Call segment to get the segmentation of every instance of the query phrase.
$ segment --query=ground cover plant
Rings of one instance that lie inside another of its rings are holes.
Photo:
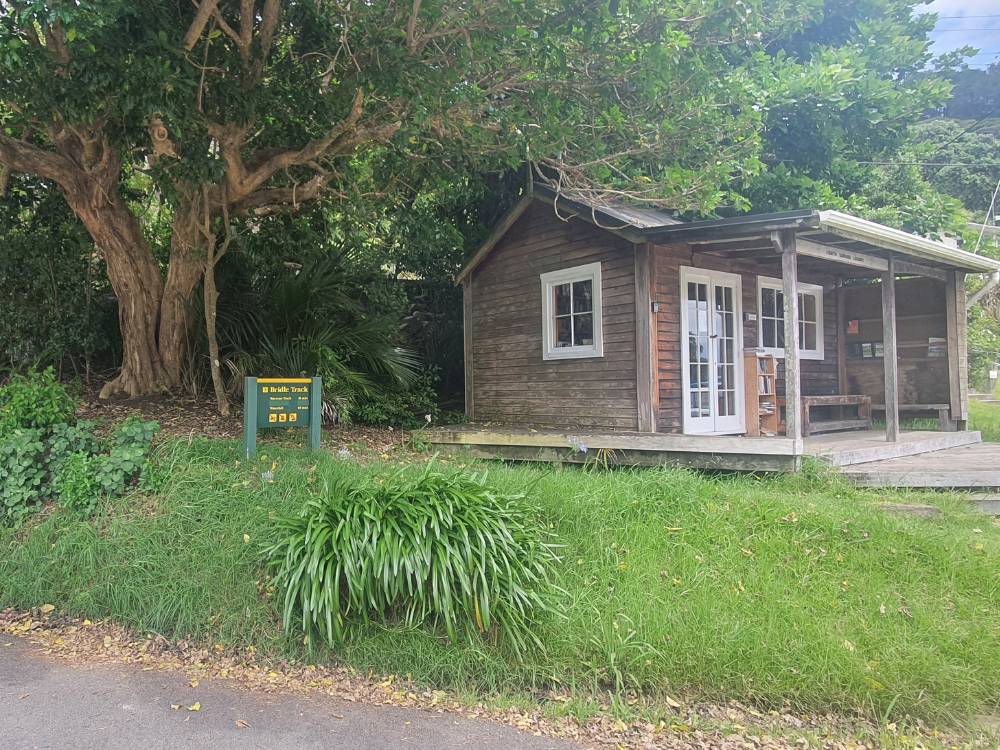
[[[473,639],[452,643],[441,629],[370,621],[348,629],[343,642],[313,655],[383,674],[409,674],[420,683],[489,695],[553,690],[573,697],[638,691],[681,699],[738,698],[767,706],[949,721],[996,710],[1000,662],[1000,528],[948,495],[933,496],[943,513],[932,521],[885,514],[879,504],[899,496],[855,490],[820,474],[780,478],[710,477],[683,470],[612,471],[490,466],[490,487],[499,494],[529,492],[560,547],[558,616],[542,617],[532,630],[544,646],[519,658],[509,649]],[[399,468],[278,448],[248,465],[235,442],[196,440],[166,444],[158,460],[159,492],[113,499],[94,520],[56,511],[0,538],[0,606],[28,607],[48,603],[75,616],[112,618],[138,630],[240,647],[284,658],[310,658],[300,634],[286,634],[281,627],[282,598],[265,571],[263,550],[284,538],[277,519],[296,514],[327,487],[342,482],[370,486]]]
[[[106,440],[97,439],[94,423],[75,419],[75,401],[64,385],[57,381],[52,368],[16,376],[0,387],[0,526],[18,526],[50,500],[58,500],[64,507],[86,515],[92,513],[101,497],[119,495],[139,480],[147,464],[147,458],[158,424],[131,417],[117,425]]]

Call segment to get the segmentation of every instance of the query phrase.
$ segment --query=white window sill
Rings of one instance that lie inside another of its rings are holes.
[[[557,349],[543,353],[543,360],[581,359],[584,358],[599,358],[603,357],[603,351],[595,347],[568,347]]]
[[[825,359],[824,351],[806,350],[799,350],[799,360],[810,360],[821,361]],[[777,359],[785,359],[785,354],[784,349],[780,349],[761,347],[762,351],[766,354],[772,355]]]

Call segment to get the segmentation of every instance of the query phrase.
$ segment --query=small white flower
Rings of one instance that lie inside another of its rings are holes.
[[[341,447],[337,452],[337,457],[343,460],[349,459],[352,455],[349,449],[345,447]]]
[[[432,420],[432,416],[429,414],[425,414],[424,418],[427,424],[430,424]]]
[[[273,483],[274,479],[274,473],[272,470],[268,470],[261,473],[261,478],[262,482],[269,483]]]

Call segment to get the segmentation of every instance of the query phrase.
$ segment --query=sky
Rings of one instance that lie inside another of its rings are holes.
[[[967,62],[971,67],[984,68],[992,62],[1000,61],[1000,0],[934,0],[917,8],[917,12],[933,12],[938,14],[938,22],[931,36],[933,43],[932,50],[936,55],[965,45],[977,47],[981,53]]]

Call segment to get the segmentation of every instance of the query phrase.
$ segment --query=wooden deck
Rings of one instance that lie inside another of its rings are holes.
[[[841,471],[853,481],[864,486],[876,486],[976,490],[1000,490],[1000,443],[978,443],[933,452],[928,454],[887,459],[850,466]]]
[[[661,433],[617,432],[582,430],[569,432],[564,430],[462,425],[430,429],[419,433],[419,439],[430,443],[436,451],[490,459],[574,463],[597,461],[612,464],[645,466],[670,465],[704,469],[747,471],[797,471],[806,456],[817,457],[836,466],[850,466],[862,463],[924,454],[979,443],[981,439],[978,432],[904,432],[896,443],[886,442],[884,433],[874,431],[834,433],[812,436],[798,441],[780,437],[700,436]]]

